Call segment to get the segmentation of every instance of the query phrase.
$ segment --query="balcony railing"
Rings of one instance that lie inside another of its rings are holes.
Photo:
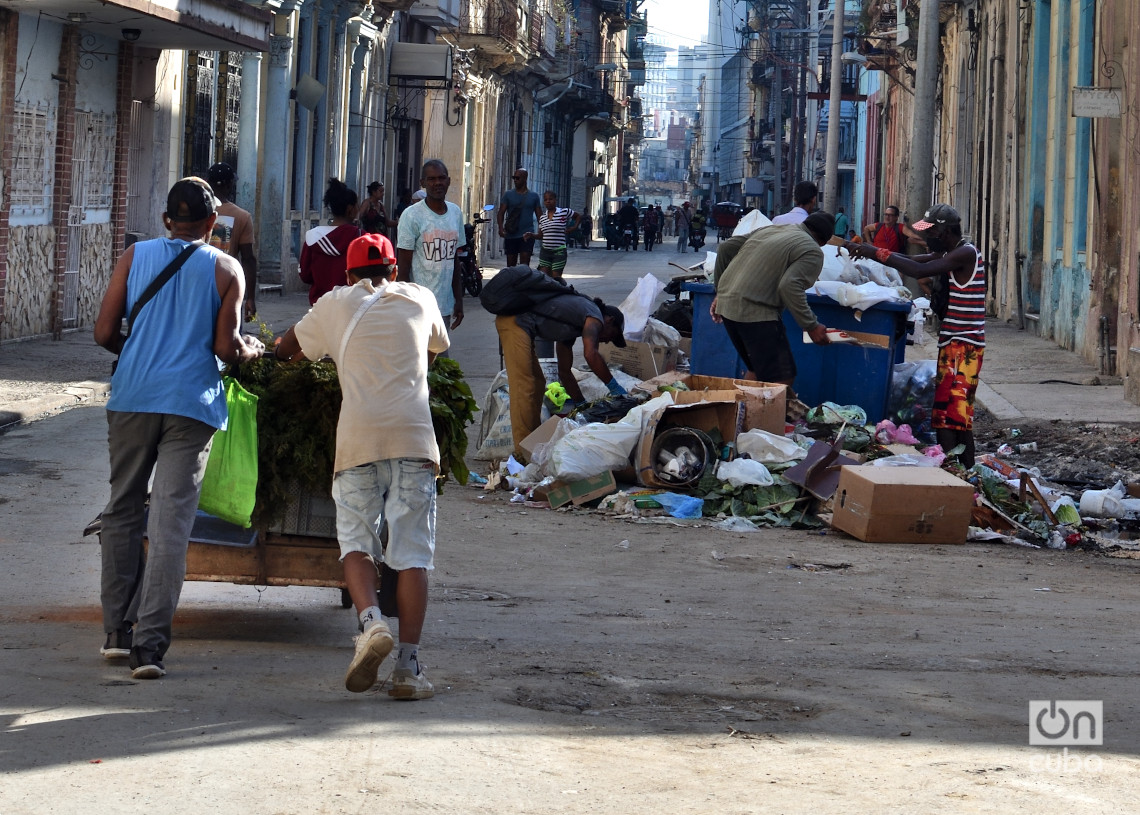
[[[511,53],[519,47],[519,16],[516,3],[502,0],[467,0],[462,7],[459,24],[453,32],[460,41],[460,47],[474,46],[483,50],[495,53]]]

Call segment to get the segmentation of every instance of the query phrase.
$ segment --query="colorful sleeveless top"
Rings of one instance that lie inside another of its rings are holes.
[[[959,284],[953,274],[947,275],[947,283],[949,287],[949,303],[946,315],[940,324],[938,344],[941,348],[954,340],[975,345],[981,347],[985,347],[985,304],[986,288],[985,271],[982,253],[975,247],[970,247],[975,249],[977,257],[974,273],[965,285]]]

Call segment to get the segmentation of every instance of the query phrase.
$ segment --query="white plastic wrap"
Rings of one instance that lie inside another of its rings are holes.
[[[765,466],[759,460],[738,458],[731,461],[719,463],[716,473],[717,478],[722,481],[727,481],[734,486],[754,485],[759,486],[769,486],[774,483],[774,479]]]
[[[747,454],[753,459],[765,464],[774,464],[800,460],[806,457],[807,451],[789,438],[756,428],[739,435],[736,441],[737,454]]]

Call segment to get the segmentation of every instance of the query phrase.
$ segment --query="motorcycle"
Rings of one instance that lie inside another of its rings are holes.
[[[490,220],[489,215],[480,216],[476,215],[470,223],[464,224],[465,244],[458,249],[456,253],[460,268],[463,287],[466,293],[473,297],[478,297],[481,292],[483,285],[482,273],[478,261],[476,234],[477,226]],[[494,205],[486,205],[482,211],[487,214],[494,209]]]
[[[622,247],[628,252],[634,241],[633,230],[630,226],[625,226],[622,232]]]

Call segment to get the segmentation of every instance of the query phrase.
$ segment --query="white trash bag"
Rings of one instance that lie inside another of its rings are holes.
[[[765,464],[775,464],[801,460],[806,457],[807,451],[793,440],[758,428],[755,428],[737,436],[736,444],[737,454],[746,454],[755,460]]]
[[[618,306],[624,317],[624,334],[627,339],[637,341],[642,341],[642,335],[648,319],[655,309],[654,304],[657,298],[663,291],[666,284],[657,279],[653,274],[649,273],[639,278],[633,290]]]
[[[546,473],[558,479],[573,482],[628,467],[630,455],[641,434],[640,424],[611,423],[591,423],[575,429],[562,438],[552,447],[546,466]]]
[[[738,458],[731,461],[721,462],[715,474],[720,481],[727,481],[732,485],[738,487],[747,485],[768,486],[774,484],[774,478],[762,463],[753,459]]]

